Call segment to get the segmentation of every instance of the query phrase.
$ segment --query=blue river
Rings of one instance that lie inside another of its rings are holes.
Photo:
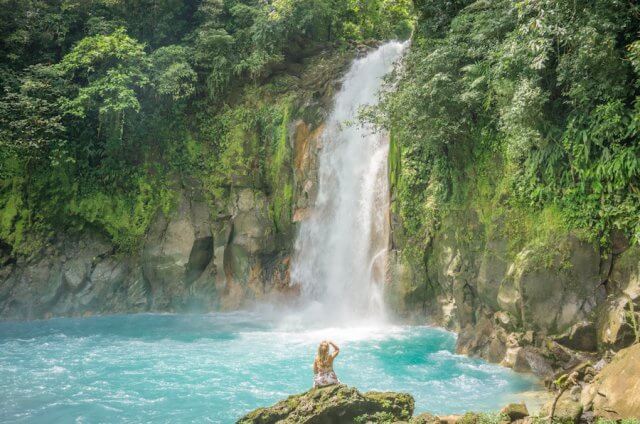
[[[496,365],[454,354],[455,334],[429,327],[396,325],[309,329],[283,326],[256,313],[240,312],[221,314],[193,315],[147,314],[84,318],[64,318],[30,322],[0,322],[0,423],[63,423],[152,422],[183,423],[198,422],[231,423],[255,408],[269,405],[289,395],[307,390],[312,384],[312,364],[318,342],[326,338],[332,338],[342,349],[334,367],[342,382],[363,390],[402,391],[414,394],[417,412],[449,413],[496,410],[539,386],[535,379]]]

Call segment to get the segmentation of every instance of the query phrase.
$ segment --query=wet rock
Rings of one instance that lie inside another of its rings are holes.
[[[515,369],[519,354],[523,347],[511,347],[506,350],[503,360],[501,361],[501,365],[508,367],[514,368]],[[522,364],[518,364],[518,368],[522,368]],[[527,363],[526,369],[530,368]]]
[[[409,394],[386,392],[370,392],[362,394],[357,389],[342,385],[337,385],[311,390],[302,394],[292,396],[270,407],[258,409],[239,419],[238,424],[303,423],[350,424],[354,422],[383,422],[409,420],[413,414],[414,404],[413,398]]]
[[[318,177],[317,173],[318,167],[318,153],[321,146],[321,139],[324,132],[324,126],[321,125],[314,129],[302,120],[298,120],[293,125],[292,135],[293,145],[293,160],[295,203],[294,223],[303,219],[309,216],[309,210],[315,203],[318,191]]]
[[[469,325],[461,330],[457,341],[456,350],[457,353],[478,355],[492,362],[501,362],[505,356],[507,349],[506,345],[507,337],[504,330],[500,327],[496,328],[489,317],[481,317],[475,326]]]

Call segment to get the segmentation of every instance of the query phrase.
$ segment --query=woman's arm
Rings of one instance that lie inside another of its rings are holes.
[[[339,348],[336,344],[331,341],[329,341],[329,344],[333,347],[334,351],[331,356],[333,360],[337,355],[338,357],[339,352],[340,352]]]

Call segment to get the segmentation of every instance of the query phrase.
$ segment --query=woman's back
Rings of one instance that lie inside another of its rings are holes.
[[[319,344],[318,353],[313,363],[314,377],[314,387],[321,387],[340,383],[333,369],[333,363],[335,358],[339,353],[339,348],[332,341],[324,341]],[[330,352],[329,346],[334,347],[334,352]]]

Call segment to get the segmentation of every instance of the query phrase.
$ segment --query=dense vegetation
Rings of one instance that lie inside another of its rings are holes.
[[[384,99],[384,119],[392,134],[392,180],[398,194],[397,208],[409,235],[424,247],[444,213],[474,207],[486,224],[505,230],[516,224],[533,234],[565,228],[583,230],[587,237],[608,244],[613,229],[638,242],[640,230],[640,81],[640,9],[633,1],[558,2],[547,0],[492,1],[380,0],[27,0],[1,0],[0,84],[3,94],[0,103],[0,245],[16,253],[29,253],[57,232],[94,228],[108,235],[123,250],[135,249],[158,209],[171,210],[176,186],[185,178],[196,177],[213,198],[223,199],[232,185],[254,186],[276,194],[272,213],[277,228],[286,224],[291,187],[281,165],[288,160],[285,145],[286,128],[296,105],[296,82],[277,75],[323,50],[338,52],[353,41],[409,36],[414,12],[418,18],[406,64],[397,73],[397,90]]]
[[[282,220],[282,204],[291,195],[277,168],[284,159],[283,141],[293,101],[285,93],[293,84],[285,79],[276,84],[272,77],[287,67],[328,48],[337,51],[352,41],[410,36],[412,21],[410,0],[0,0],[0,176],[0,248],[26,254],[45,244],[52,235],[91,227],[108,235],[121,250],[135,249],[158,209],[171,210],[176,184],[189,175],[201,180],[212,197],[222,198],[232,184],[258,185],[279,193],[274,209],[274,221]]]
[[[408,244],[423,249],[444,215],[460,210],[476,210],[487,231],[511,231],[510,240],[517,244],[519,238],[530,240],[558,231],[575,231],[608,247],[612,232],[625,235],[633,243],[640,240],[640,8],[633,2],[619,0],[569,1],[533,0],[455,0],[451,1],[421,0],[415,2],[418,18],[412,48],[403,68],[397,71],[397,91],[385,97],[383,120],[392,131],[392,183],[397,185],[398,200],[394,206],[401,216],[408,235],[417,242]]]

